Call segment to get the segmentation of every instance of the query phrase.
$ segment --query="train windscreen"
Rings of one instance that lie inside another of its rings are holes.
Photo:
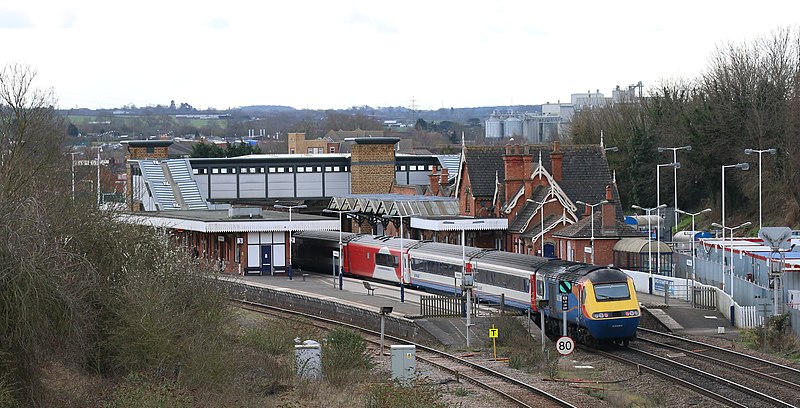
[[[613,283],[611,284],[595,284],[594,287],[595,297],[597,301],[602,301],[625,300],[630,299],[630,294],[629,289],[626,283]]]

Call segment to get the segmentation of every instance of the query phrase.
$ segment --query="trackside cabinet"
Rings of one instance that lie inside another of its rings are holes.
[[[304,344],[295,345],[295,359],[297,376],[301,378],[310,379],[317,379],[321,378],[322,371],[321,358],[321,348],[318,342],[311,340],[307,340],[302,343]]]
[[[391,365],[392,379],[397,381],[405,386],[411,385],[416,375],[416,349],[414,345],[391,345]]]

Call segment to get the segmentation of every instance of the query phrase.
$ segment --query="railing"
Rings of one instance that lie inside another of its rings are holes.
[[[466,315],[466,299],[462,296],[436,295],[425,295],[420,297],[420,315],[424,317],[458,317]],[[473,306],[471,309],[471,313],[474,317],[477,313],[477,304],[473,298]]]

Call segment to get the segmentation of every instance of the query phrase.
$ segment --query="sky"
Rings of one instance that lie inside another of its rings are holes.
[[[698,77],[709,65],[709,59],[720,45],[748,43],[782,28],[799,26],[800,2],[794,0],[730,1],[705,0],[641,1],[469,1],[295,0],[291,1],[241,0],[212,1],[0,0],[0,67],[10,63],[26,64],[37,71],[37,87],[53,87],[60,108],[113,108],[131,104],[138,106],[187,102],[197,108],[225,108],[252,105],[285,105],[300,109],[342,109],[354,106],[399,106],[427,109],[568,102],[571,94],[599,91],[609,97],[617,85],[624,88],[641,80],[645,92],[663,80]]]

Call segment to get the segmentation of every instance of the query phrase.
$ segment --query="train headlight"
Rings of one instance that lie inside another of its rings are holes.
[[[628,311],[624,312],[624,315],[630,317],[634,317],[639,315],[639,311],[635,310],[630,310],[632,311]]]
[[[611,316],[611,314],[606,312],[599,312],[597,313],[593,313],[592,317],[596,319],[603,318],[607,318]]]

